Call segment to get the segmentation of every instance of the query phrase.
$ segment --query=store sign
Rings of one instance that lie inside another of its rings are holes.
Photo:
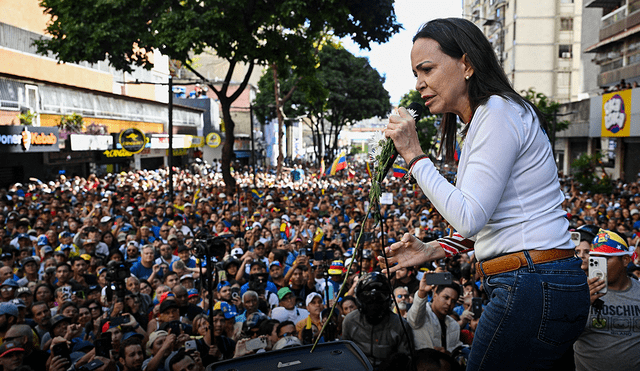
[[[173,149],[173,156],[183,156],[188,154],[188,149],[186,148],[181,148],[179,149]],[[167,149],[166,153],[167,157],[169,155],[169,151]]]
[[[134,154],[124,149],[111,149],[113,150],[108,150],[103,152],[102,154],[108,158],[130,157]]]
[[[85,151],[98,150],[102,151],[107,150],[113,148],[113,137],[110,135],[92,135],[74,134],[70,134],[71,150],[74,151]]]
[[[221,143],[221,138],[219,134],[212,132],[206,136],[206,145],[212,148],[217,148]]]
[[[138,129],[134,128],[130,128],[120,132],[119,138],[119,142],[123,149],[131,153],[137,153],[143,150],[147,142],[147,139],[144,133]]]
[[[631,101],[632,89],[628,89],[620,91],[602,95],[603,106],[602,107],[602,116],[601,137],[630,137],[631,111]]]
[[[58,141],[58,128],[48,127],[16,126],[0,126],[0,152],[7,153],[53,152],[59,152]]]
[[[187,137],[190,141],[190,146],[191,148],[200,147],[204,146],[204,137],[200,136],[192,136],[188,135]]]

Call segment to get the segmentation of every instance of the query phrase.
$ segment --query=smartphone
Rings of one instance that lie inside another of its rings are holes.
[[[577,247],[580,243],[580,233],[578,232],[571,232],[571,241],[575,244],[573,245]]]
[[[427,284],[432,285],[444,285],[451,284],[452,282],[452,276],[450,272],[446,272],[442,273],[434,273],[426,274],[426,276],[425,280]]]
[[[603,294],[607,293],[607,286],[608,288],[607,277],[608,272],[607,269],[607,259],[603,257],[589,256],[588,278],[596,277],[600,278],[605,282],[605,287],[596,293],[603,293]]]
[[[180,322],[178,321],[171,321],[168,326],[167,329],[168,331],[169,329],[171,330],[170,334],[174,334],[177,336],[181,334],[182,332],[182,327]]]
[[[192,352],[197,350],[196,341],[197,340],[189,340],[185,342],[185,351],[188,352]]]
[[[114,317],[110,319],[110,327],[112,327],[122,325],[129,322],[129,316],[121,316],[117,317]]]
[[[246,342],[245,346],[246,346],[247,351],[254,351],[260,349],[265,349],[267,345],[267,342],[265,338],[263,338],[257,337],[259,338],[252,339]]]
[[[420,234],[420,228],[415,228],[414,231],[414,235],[417,236]]]
[[[55,356],[59,356],[66,359],[69,363],[71,362],[70,357],[70,350],[66,342],[62,342],[57,344],[53,346],[52,351],[53,355]]]
[[[100,336],[94,343],[96,351],[96,356],[100,356],[106,358],[110,358],[110,352],[112,349],[112,337],[110,332],[103,332]]]
[[[482,298],[478,297],[473,297],[472,299],[472,303],[471,308],[474,315],[474,319],[479,319],[482,313]]]
[[[299,255],[302,256],[306,256],[307,254],[306,248],[301,248],[299,251]]]

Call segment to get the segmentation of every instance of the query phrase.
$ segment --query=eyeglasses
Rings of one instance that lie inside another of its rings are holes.
[[[160,232],[167,232],[170,230],[168,229],[161,229]]]
[[[398,294],[397,297],[399,299],[405,298],[409,298],[409,295],[407,294]]]
[[[0,291],[4,292],[11,291],[12,291],[16,288],[10,287],[5,286],[5,287],[0,288]]]
[[[97,307],[89,307],[89,310],[94,311],[95,310],[99,310],[100,308],[96,306]]]

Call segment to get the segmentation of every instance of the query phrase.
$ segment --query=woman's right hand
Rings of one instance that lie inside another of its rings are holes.
[[[444,251],[436,241],[434,245],[424,243],[409,233],[405,233],[401,240],[385,248],[388,262],[390,263],[389,273],[392,273],[401,268],[405,268],[422,265],[425,262],[446,257]],[[384,256],[378,256],[379,263],[383,269],[383,273],[386,274],[387,268]]]
[[[398,152],[405,160],[408,164],[415,157],[424,153],[420,145],[416,129],[416,125],[414,119],[404,107],[399,107],[397,115],[391,115],[389,118],[389,123],[384,132],[385,136],[393,140],[395,147]]]

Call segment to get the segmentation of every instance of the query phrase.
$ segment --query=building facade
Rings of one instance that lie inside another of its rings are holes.
[[[523,91],[532,88],[537,92],[543,93],[555,101],[566,102],[577,100],[583,89],[581,54],[582,0],[548,0],[528,1],[506,0],[463,0],[463,15],[481,28],[494,47],[495,52],[502,64],[506,74],[516,91]]]

